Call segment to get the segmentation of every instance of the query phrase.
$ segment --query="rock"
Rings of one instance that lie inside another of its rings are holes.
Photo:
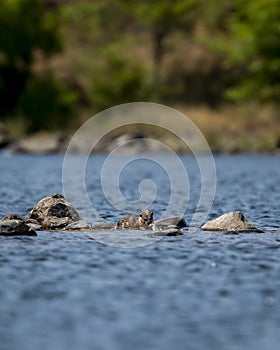
[[[118,149],[118,153],[121,154],[129,155],[134,154],[140,154],[150,152],[152,151],[152,142],[151,142],[140,133],[128,133],[121,135],[112,140],[112,142],[108,143],[107,150],[109,152],[114,151],[112,150]]]
[[[10,151],[16,153],[21,153],[42,154],[48,154],[60,152],[63,148],[64,150],[65,137],[58,133],[37,133],[30,136],[24,138],[12,144],[9,148]]]
[[[172,217],[163,218],[158,220],[156,220],[154,222],[154,229],[158,229],[166,227],[172,225],[174,225],[179,228],[183,228],[188,227],[188,226],[184,218],[176,216]]]
[[[173,228],[171,227],[164,230],[156,231],[152,233],[151,233],[147,235],[151,237],[160,236],[180,236],[184,234],[177,228],[175,227]]]
[[[76,221],[67,225],[67,226],[62,229],[65,230],[75,230],[73,231],[80,230],[90,230],[91,228],[89,224],[84,220],[78,220],[80,221]]]
[[[25,219],[25,218],[18,214],[13,213],[9,213],[11,214],[8,214],[2,218],[2,221],[13,220],[17,220],[24,221]]]
[[[100,224],[96,224],[91,227],[91,230],[111,230],[116,228],[116,226],[110,223],[98,223]]]
[[[201,229],[205,231],[223,231],[228,233],[243,232],[262,232],[259,230],[250,223],[244,216],[242,212],[238,211],[231,211],[233,212],[226,213],[219,217],[215,219],[209,221],[202,226]]]
[[[37,220],[29,218],[24,218],[24,220],[25,224],[29,226],[32,229],[36,231],[40,231],[43,230],[43,227]]]
[[[37,220],[29,218],[21,217],[23,216],[14,213],[10,213],[12,214],[9,214],[4,217],[3,217],[2,221],[15,220],[17,220],[22,221],[32,229],[35,231],[39,231],[43,229],[43,228],[39,223]]]
[[[8,132],[5,128],[3,124],[0,124],[0,148],[4,148],[6,147],[12,142],[12,138],[10,136]]]
[[[37,236],[36,232],[27,225],[23,221],[19,220],[6,220],[0,222],[0,235],[9,236],[18,236],[22,235],[33,236]]]
[[[50,196],[42,199],[38,203],[30,212],[29,217],[36,220],[42,225],[44,229],[50,230],[59,229],[64,227],[75,222],[82,220],[82,219],[78,213],[74,208],[62,195],[58,194],[54,194]]]

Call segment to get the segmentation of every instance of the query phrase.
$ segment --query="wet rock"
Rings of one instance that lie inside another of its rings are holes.
[[[184,228],[188,227],[188,226],[184,218],[177,216],[172,216],[174,217],[161,218],[163,219],[155,220],[154,223],[154,229],[158,229],[167,227],[171,225],[174,225],[179,228]]]
[[[15,220],[17,220],[22,221],[32,229],[35,231],[39,231],[43,229],[43,228],[36,219],[26,218],[18,214],[12,213],[3,217],[2,221]]]
[[[92,230],[111,230],[116,228],[116,226],[110,223],[98,223],[100,224],[96,224],[91,227]]]
[[[91,228],[89,224],[84,220],[80,220],[69,224],[65,227],[64,228],[63,230],[72,230],[76,231],[81,230],[90,230]]]
[[[21,220],[6,220],[0,222],[0,235],[9,236],[19,236],[23,235],[32,236],[37,236],[36,232]]]
[[[231,211],[233,212],[226,213],[219,217],[215,219],[209,221],[202,226],[201,229],[205,231],[223,231],[228,233],[245,232],[261,232],[246,219],[242,212],[238,211]]]
[[[156,231],[152,233],[151,233],[147,235],[151,237],[160,236],[180,236],[184,234],[176,227],[170,227],[163,230]]]
[[[36,220],[29,218],[25,218],[24,220],[25,224],[29,226],[32,229],[36,231],[40,231],[43,230],[43,226]]]
[[[11,152],[18,153],[45,154],[48,154],[60,152],[64,149],[65,137],[58,133],[39,133],[29,136],[17,141],[10,146],[9,149]]]
[[[63,228],[75,222],[82,220],[82,219],[78,213],[71,204],[62,195],[58,194],[53,194],[52,196],[46,197],[39,201],[37,205],[30,211],[29,217],[36,220],[42,225],[44,229],[51,230]]]
[[[9,213],[11,214],[8,214],[2,218],[2,221],[14,220],[18,220],[23,221],[26,219],[24,217],[18,214],[13,213]]]

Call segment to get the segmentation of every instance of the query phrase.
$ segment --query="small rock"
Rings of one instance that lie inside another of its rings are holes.
[[[37,220],[29,218],[24,218],[24,223],[30,227],[32,229],[36,231],[40,231],[44,229],[43,227]]]
[[[36,219],[26,218],[20,215],[13,213],[12,213],[3,217],[2,221],[14,220],[18,220],[22,221],[32,229],[35,231],[39,231],[43,229],[43,228]]]
[[[201,229],[205,231],[223,231],[227,233],[248,232],[262,232],[259,230],[248,221],[244,216],[242,212],[238,211],[231,211],[233,212],[226,213],[219,217],[215,219],[209,221],[202,226]]]
[[[59,229],[64,227],[75,222],[82,220],[82,219],[78,213],[71,204],[62,195],[58,194],[54,194],[42,199],[38,203],[30,212],[29,217],[36,220],[42,225],[44,229]]]
[[[8,214],[2,218],[2,221],[13,220],[17,220],[24,221],[25,219],[25,218],[18,214],[13,213],[9,213],[11,214]]]
[[[171,225],[175,226],[179,228],[185,228],[188,226],[184,218],[177,216],[173,216],[175,217],[170,217],[164,218],[157,220],[155,220],[153,224],[154,229],[159,229],[163,228],[163,229]]]
[[[58,133],[38,133],[24,138],[12,144],[9,148],[10,151],[16,153],[21,153],[42,154],[48,154],[60,152],[64,146],[65,137],[64,137]]]
[[[80,220],[69,224],[65,227],[64,228],[63,230],[90,230],[91,227],[90,226],[85,220]]]
[[[147,235],[151,237],[158,236],[180,236],[184,234],[177,228],[166,228],[168,229],[153,232]]]
[[[100,224],[96,224],[91,227],[91,230],[111,230],[116,228],[116,226],[110,223],[98,223]]]
[[[6,220],[0,222],[0,235],[9,236],[18,236],[22,235],[33,236],[37,236],[36,232],[33,230],[21,220]]]

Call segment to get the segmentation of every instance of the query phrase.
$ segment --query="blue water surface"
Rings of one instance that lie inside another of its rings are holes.
[[[280,181],[279,155],[217,155],[215,159],[217,170],[217,192],[208,218],[213,218],[227,211],[240,210],[264,232],[229,235],[217,232],[185,231],[184,236],[166,237],[150,244],[147,236],[147,246],[135,248],[118,248],[95,241],[92,233],[38,232],[38,237],[0,237],[0,350],[56,350],[92,349],[96,350],[189,349],[257,349],[277,350],[280,342],[280,205],[279,185]],[[42,156],[14,155],[2,153],[0,157],[0,217],[12,212],[26,215],[41,198],[55,192],[62,193],[62,155]],[[120,179],[120,186],[125,197],[132,201],[139,197],[138,182],[148,177],[158,184],[155,202],[151,207],[157,219],[161,216],[170,198],[170,182],[167,173],[158,165],[144,160],[132,163],[125,168]],[[105,156],[93,156],[88,162],[88,175],[87,186],[90,199],[103,219],[115,223],[124,212],[113,208],[102,191],[100,173]],[[199,170],[191,156],[182,156],[190,181],[190,201],[184,216],[190,223],[199,198],[200,190]],[[94,216],[85,218],[94,222]],[[84,210],[81,203],[79,210]]]

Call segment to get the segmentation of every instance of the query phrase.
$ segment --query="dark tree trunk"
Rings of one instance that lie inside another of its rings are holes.
[[[14,65],[0,66],[0,93],[1,97],[0,112],[1,115],[12,113],[14,112],[20,96],[26,84],[29,75],[29,71],[24,69],[22,70],[17,69]]]
[[[160,88],[161,82],[162,64],[164,52],[164,41],[168,33],[167,29],[164,25],[160,24],[156,24],[154,28],[153,33],[153,67],[153,86],[155,90],[155,94]]]

